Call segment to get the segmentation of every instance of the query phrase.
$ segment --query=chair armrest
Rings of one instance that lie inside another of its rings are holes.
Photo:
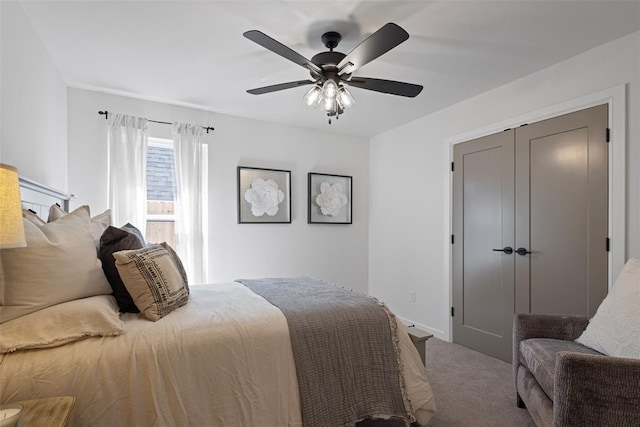
[[[584,426],[589,425],[612,426],[636,426],[640,424],[640,360],[598,355],[592,355],[567,352],[559,352],[556,359],[553,417],[555,426]]]
[[[589,318],[585,316],[552,315],[544,314],[537,314],[521,313],[515,315],[513,329],[512,363],[514,374],[514,381],[517,381],[517,375],[520,364],[519,351],[519,345],[521,341],[532,338],[546,338],[572,341],[579,337],[589,323]]]

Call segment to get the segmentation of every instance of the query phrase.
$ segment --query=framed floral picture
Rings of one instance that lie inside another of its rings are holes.
[[[308,224],[352,224],[352,177],[348,176],[314,173],[308,173]]]
[[[237,171],[238,195],[238,223],[242,224],[253,223],[291,223],[291,171],[238,166]]]

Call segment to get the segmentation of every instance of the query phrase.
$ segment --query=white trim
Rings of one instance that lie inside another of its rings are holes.
[[[501,131],[508,128],[514,128],[526,123],[532,123],[606,103],[609,107],[610,148],[609,155],[609,217],[608,230],[611,241],[609,257],[608,285],[610,289],[626,260],[626,235],[625,231],[626,217],[626,108],[626,85],[622,84],[617,86],[527,113],[511,118],[474,130],[454,135],[446,139],[450,147],[449,154],[449,162],[453,161],[453,145]],[[449,185],[449,234],[453,233],[453,174],[450,174]],[[449,302],[453,303],[452,294],[452,248],[447,240],[449,257]],[[448,330],[452,330],[452,318]]]

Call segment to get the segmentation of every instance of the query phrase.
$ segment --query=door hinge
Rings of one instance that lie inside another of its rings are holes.
[[[454,244],[455,243],[455,239],[453,233],[451,236],[451,244]]]
[[[454,169],[454,162],[451,162],[451,170],[453,173]]]
[[[451,310],[451,317],[454,317],[454,308],[452,305]]]
[[[605,137],[605,142],[609,143],[610,141],[610,128],[606,128]]]
[[[610,250],[610,238],[607,237],[606,240],[606,244],[605,242],[606,248],[606,252],[609,252]]]

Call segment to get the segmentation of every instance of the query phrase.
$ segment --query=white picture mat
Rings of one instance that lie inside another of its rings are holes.
[[[309,173],[309,208],[308,223],[348,224],[352,224],[352,176],[345,176],[315,173]],[[317,196],[321,193],[320,187],[323,182],[330,184],[340,184],[343,192],[347,198],[347,204],[341,208],[339,213],[334,216],[324,215],[316,201]]]
[[[291,223],[291,201],[290,197],[291,193],[290,186],[290,171],[243,167],[238,167],[238,195],[239,223]],[[251,188],[251,184],[255,179],[270,180],[275,181],[279,188],[284,194],[284,200],[278,204],[278,211],[273,217],[266,214],[259,216],[253,215],[250,203],[245,200],[244,195]]]

